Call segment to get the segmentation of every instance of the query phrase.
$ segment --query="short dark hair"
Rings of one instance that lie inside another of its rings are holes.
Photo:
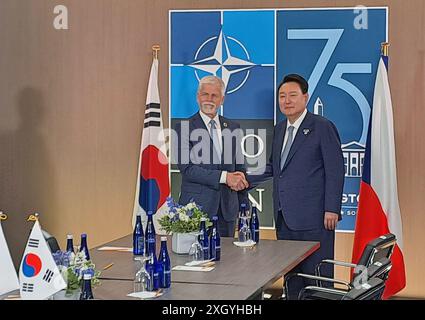
[[[285,76],[279,85],[277,91],[279,91],[281,86],[286,83],[289,82],[297,82],[300,87],[303,94],[306,94],[308,91],[308,82],[301,76],[297,74],[289,74]]]

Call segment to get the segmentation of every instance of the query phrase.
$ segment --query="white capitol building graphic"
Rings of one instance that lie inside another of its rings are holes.
[[[344,160],[345,174],[346,177],[361,177],[363,173],[363,169],[365,153],[365,146],[355,141],[350,142],[350,143],[342,145],[343,156]]]

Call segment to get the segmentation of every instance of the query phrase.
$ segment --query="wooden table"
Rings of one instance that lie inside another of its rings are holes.
[[[254,299],[257,294],[257,288],[252,286],[240,286],[213,284],[181,283],[172,283],[171,287],[167,289],[163,289],[163,294],[153,300],[247,300]],[[133,281],[113,280],[101,280],[101,284],[97,287],[93,289],[93,294],[95,299],[106,300],[138,300],[137,298],[129,297],[126,294],[133,292]]]
[[[320,247],[318,242],[301,241],[261,240],[259,244],[251,249],[237,247],[233,244],[234,238],[222,238],[221,261],[216,262],[215,269],[209,272],[172,271],[172,281],[171,288],[165,289],[163,295],[154,300],[237,300],[260,299],[263,291],[281,277],[291,271],[294,267]],[[133,260],[132,252],[100,251],[95,248],[90,251],[91,258],[96,265],[96,269],[102,270],[101,279],[101,285],[93,289],[95,298],[102,300],[134,300],[135,298],[126,296],[133,291],[133,277],[140,267],[140,263]],[[171,251],[171,238],[168,239],[169,251],[172,266],[182,265],[189,260],[189,256],[176,254]],[[100,246],[132,247],[132,235],[127,236]],[[102,271],[103,267],[113,263],[112,267]],[[8,294],[0,296],[0,300],[6,298]],[[158,236],[157,243],[157,253],[160,242]],[[19,293],[19,290],[12,293]]]
[[[251,249],[238,247],[233,244],[234,238],[222,238],[221,260],[216,263],[215,269],[209,272],[177,271],[172,271],[171,277],[172,281],[172,288],[176,288],[175,292],[163,297],[177,297],[181,299],[189,299],[193,296],[189,292],[197,292],[199,285],[213,285],[205,289],[215,296],[215,289],[220,289],[223,293],[225,288],[234,299],[244,299],[255,296],[260,296],[263,290],[270,286],[276,281],[289,272],[303,260],[319,248],[319,242],[303,241],[271,240],[263,240]],[[99,270],[113,262],[112,267],[102,271],[101,279],[110,280],[132,281],[136,272],[140,267],[140,263],[133,260],[132,252],[100,251],[95,248],[89,254]],[[176,254],[171,251],[171,238],[169,238],[168,247],[172,266],[181,265],[189,261],[189,256]],[[132,247],[132,236],[129,235],[101,246]],[[186,285],[191,284],[193,291],[180,288],[180,284]],[[245,287],[248,292],[237,295],[235,293],[245,290],[237,287]],[[128,291],[129,284],[122,284]],[[159,252],[159,237],[157,243],[157,252]],[[195,294],[194,298],[201,299],[203,298]],[[235,287],[233,290],[228,288]]]

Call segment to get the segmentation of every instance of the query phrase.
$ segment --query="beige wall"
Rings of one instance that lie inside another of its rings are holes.
[[[135,180],[148,75],[151,59],[151,46],[156,43],[161,44],[160,61],[160,92],[164,114],[168,113],[168,9],[225,8],[323,7],[357,5],[357,1],[267,1],[217,0],[213,1],[187,0],[0,0],[0,208],[9,214],[10,219],[2,224],[17,264],[31,224],[23,222],[26,215],[36,210],[40,212],[42,225],[64,242],[65,234],[70,232],[76,235],[87,231],[90,247],[127,234],[131,231],[130,217],[132,213]],[[423,250],[425,221],[419,196],[425,194],[424,171],[425,156],[423,139],[425,130],[422,124],[425,114],[422,104],[425,99],[425,2],[421,0],[402,1],[398,0],[379,1],[363,0],[362,5],[378,6],[389,5],[389,39],[391,43],[390,81],[393,95],[400,202],[404,226],[404,252],[407,270],[407,287],[401,294],[405,296],[425,297],[425,280],[420,275],[420,266],[425,264]],[[65,4],[69,10],[69,30],[57,31],[52,27],[53,9],[56,4]],[[352,234],[337,234],[337,257],[347,259],[351,257]]]

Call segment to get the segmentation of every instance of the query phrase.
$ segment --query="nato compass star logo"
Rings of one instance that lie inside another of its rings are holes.
[[[248,78],[250,73],[250,69],[258,65],[251,61],[248,51],[242,43],[233,37],[227,36],[221,30],[219,35],[210,38],[203,42],[195,53],[194,61],[186,66],[194,68],[196,77],[199,81],[201,77],[199,76],[198,71],[203,71],[219,77],[222,79],[225,84],[227,94],[230,94],[236,91],[244,85]],[[242,72],[246,73],[244,77],[238,84],[229,87],[230,80],[232,76]],[[208,44],[216,40],[216,44],[212,55],[204,54],[208,49]],[[243,52],[243,57],[232,54],[230,47],[234,48],[238,47],[240,48],[239,52]]]

